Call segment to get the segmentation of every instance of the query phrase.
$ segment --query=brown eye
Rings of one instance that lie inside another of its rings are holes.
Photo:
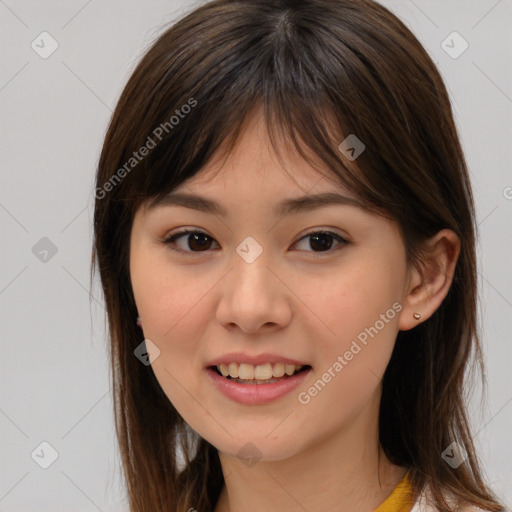
[[[163,241],[164,244],[173,246],[172,249],[184,253],[196,253],[205,252],[211,249],[212,241],[218,243],[205,232],[194,230],[185,230],[171,236]],[[333,252],[341,245],[347,245],[349,242],[336,233],[328,231],[315,231],[308,234],[299,240],[295,245],[309,238],[310,240],[305,252],[324,253]],[[334,242],[337,242],[333,249]]]
[[[327,252],[335,250],[340,245],[344,245],[350,243],[342,237],[336,233],[328,231],[317,231],[315,232],[311,232],[302,238],[298,243],[309,238],[309,248],[313,249],[313,252]],[[333,243],[333,239],[338,242],[337,246],[332,250]]]
[[[200,231],[187,230],[175,234],[163,241],[164,244],[179,246],[176,250],[183,252],[202,252],[210,249],[211,243],[214,239],[205,233]],[[175,242],[182,239],[185,241],[180,245]]]

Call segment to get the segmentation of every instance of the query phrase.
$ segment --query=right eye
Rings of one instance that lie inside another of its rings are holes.
[[[215,240],[204,232],[195,230],[183,230],[163,240],[162,243],[166,245],[170,245],[172,250],[185,253],[191,253],[204,252],[210,248],[211,242]],[[180,247],[176,242],[183,239],[184,241]],[[178,248],[174,247],[178,245]]]

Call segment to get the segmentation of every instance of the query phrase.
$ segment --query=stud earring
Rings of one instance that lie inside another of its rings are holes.
[[[142,325],[141,319],[140,316],[137,316],[136,322],[137,324],[137,326],[141,327]]]
[[[421,314],[417,313],[414,313],[413,316],[416,320],[419,320],[421,318]]]

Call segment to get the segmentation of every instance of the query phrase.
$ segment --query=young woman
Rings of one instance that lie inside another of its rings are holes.
[[[198,7],[163,33],[145,55],[124,88],[106,135],[96,178],[93,265],[99,268],[109,319],[116,423],[131,512],[351,511],[502,510],[503,506],[484,482],[472,441],[463,395],[469,363],[482,362],[476,323],[475,224],[471,188],[446,89],[435,66],[413,34],[387,8],[368,0],[216,0]]]

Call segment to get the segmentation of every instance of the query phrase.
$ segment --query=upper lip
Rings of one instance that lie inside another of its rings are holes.
[[[275,354],[265,353],[257,355],[250,355],[240,352],[233,352],[217,357],[208,362],[206,366],[208,367],[220,365],[222,363],[228,364],[232,362],[251,364],[255,366],[270,363],[272,364],[280,362],[287,364],[293,364],[299,366],[309,366],[308,363],[302,362],[298,360]]]

